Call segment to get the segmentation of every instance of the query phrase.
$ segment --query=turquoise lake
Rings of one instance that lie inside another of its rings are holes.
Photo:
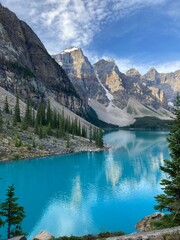
[[[153,206],[156,204],[154,196],[161,192],[160,185],[161,179],[165,177],[159,168],[163,163],[163,159],[169,159],[169,154],[167,142],[167,132],[151,131],[130,131],[120,130],[107,133],[104,136],[104,141],[113,147],[103,152],[93,153],[81,153],[68,155],[25,160],[13,161],[0,164],[0,197],[3,201],[8,186],[14,183],[16,196],[19,197],[19,203],[25,207],[26,217],[23,223],[23,230],[27,232],[30,239],[42,230],[46,230],[56,236],[93,234],[104,231],[122,231],[129,233],[135,231],[135,225],[141,218],[154,212]]]

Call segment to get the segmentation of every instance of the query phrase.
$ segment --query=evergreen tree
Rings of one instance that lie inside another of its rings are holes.
[[[93,139],[92,132],[92,126],[90,124],[89,133],[89,138],[91,144],[92,142],[92,137]]]
[[[45,125],[46,120],[45,117],[46,119],[45,108],[43,101],[41,100],[38,106],[36,117],[36,124],[37,126],[41,125]]]
[[[5,202],[1,203],[0,206],[0,214],[2,217],[4,221],[7,225],[7,237],[8,239],[15,236],[23,234],[21,227],[21,224],[25,216],[24,208],[21,206],[19,206],[17,202],[18,198],[15,197],[14,189],[15,191],[14,185],[8,187],[7,194],[6,193],[7,198],[6,198]]]
[[[35,125],[35,110],[33,108],[32,113],[32,127],[36,126]]]
[[[9,114],[10,113],[8,101],[7,97],[6,95],[4,107],[3,109],[5,113]]]
[[[103,140],[103,136],[102,129],[97,129],[96,140],[95,138],[96,146],[102,148],[104,145]]]
[[[29,98],[27,101],[25,114],[24,121],[24,122],[27,127],[32,125],[32,110]]]
[[[52,117],[52,112],[50,104],[50,100],[49,99],[47,105],[46,118],[46,123],[49,124],[50,123],[51,125]]]
[[[83,126],[82,129],[82,134],[81,132],[82,137],[86,138],[87,136],[87,130],[85,126]]]
[[[66,148],[70,148],[70,137],[68,133],[66,135]]]
[[[19,98],[20,97],[16,96],[16,104],[14,110],[13,123],[15,124],[19,122],[21,122],[20,110],[19,103]]]
[[[2,132],[3,124],[3,119],[1,109],[0,110],[0,132]]]
[[[168,224],[173,225],[180,225],[180,96],[178,95],[176,99],[176,104],[173,112],[175,116],[171,130],[167,140],[169,144],[170,154],[172,161],[168,160],[164,160],[164,166],[161,166],[161,170],[166,173],[168,178],[162,180],[161,182],[162,188],[165,192],[162,194],[158,195],[155,197],[159,205],[155,206],[155,209],[157,209],[161,211],[168,211],[171,213],[168,218]]]
[[[57,123],[57,113],[55,109],[53,111],[52,127],[52,128],[56,129],[58,124]]]

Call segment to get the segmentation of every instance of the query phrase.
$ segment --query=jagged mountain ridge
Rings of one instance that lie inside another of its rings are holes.
[[[47,99],[48,95],[52,97],[57,101],[72,111],[80,115],[86,115],[86,104],[82,102],[74,87],[65,72],[48,53],[40,40],[30,27],[24,22],[18,19],[16,15],[8,9],[4,7],[0,4],[0,86],[15,95],[18,95],[24,102],[29,96],[35,106],[40,98]]]
[[[166,73],[160,73],[154,68],[150,68],[148,72],[145,74],[141,76],[140,75],[139,81],[142,81],[149,85],[153,87],[155,86],[161,90],[163,90],[165,93],[168,102],[174,102],[175,99],[178,92],[180,92],[180,70],[174,71],[176,72]]]
[[[86,101],[90,98],[94,98],[98,99],[99,102],[103,103],[107,102],[107,98],[103,96],[105,96],[105,91],[99,82],[93,67],[86,56],[85,56],[80,48],[72,47],[70,48],[65,50],[59,54],[53,56],[54,58],[60,66],[64,69],[74,86],[76,90],[83,100]]]
[[[62,53],[53,56],[58,63],[63,67],[77,90],[81,85],[81,90],[88,100],[89,105],[95,110],[99,118],[100,119],[116,125],[123,126],[133,123],[135,117],[152,116],[162,119],[169,119],[171,114],[167,111],[160,111],[159,108],[168,108],[168,105],[164,91],[153,84],[148,82],[151,80],[144,81],[139,73],[136,69],[131,69],[125,74],[121,73],[116,63],[112,60],[106,60],[102,59],[100,60],[92,66],[87,57],[85,57],[82,50],[76,47],[72,47],[64,50]],[[139,103],[134,106],[145,105],[139,109],[143,109],[142,113],[139,112],[139,115],[130,113],[128,111],[128,106],[132,99],[133,99]],[[88,76],[84,82],[84,75]],[[89,94],[91,90],[94,94]],[[146,111],[144,109],[147,105]]]

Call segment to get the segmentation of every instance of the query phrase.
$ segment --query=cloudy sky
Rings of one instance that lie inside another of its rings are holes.
[[[157,68],[159,72],[168,72],[180,69],[180,0],[0,0],[1,3],[16,13],[19,18],[27,22],[37,34],[44,44],[50,54],[55,54],[70,46],[74,46],[81,47],[93,63],[100,58],[105,58],[114,59],[117,63],[121,71],[125,72],[129,68],[134,67],[143,73],[153,66]]]

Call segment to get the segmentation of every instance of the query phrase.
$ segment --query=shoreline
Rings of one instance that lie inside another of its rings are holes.
[[[107,150],[111,147],[106,145],[104,147],[100,148],[96,146],[94,142],[90,143],[89,140],[86,139],[81,137],[75,137],[75,141],[77,146],[76,147],[74,146],[67,148],[63,146],[65,144],[62,144],[60,148],[58,144],[52,147],[56,148],[54,150],[48,149],[44,150],[39,149],[35,152],[36,151],[28,151],[27,149],[23,149],[24,147],[14,149],[16,150],[14,154],[18,154],[17,158],[15,157],[11,157],[12,153],[9,157],[7,157],[0,159],[0,164],[3,163],[15,161],[21,161],[34,159],[39,158],[51,157],[56,156],[60,156],[85,152],[93,153],[94,152],[99,152]],[[79,142],[78,143],[76,138],[78,138]],[[48,139],[43,139],[46,140]],[[62,138],[61,141],[62,143]],[[88,147],[87,145],[88,143]]]

